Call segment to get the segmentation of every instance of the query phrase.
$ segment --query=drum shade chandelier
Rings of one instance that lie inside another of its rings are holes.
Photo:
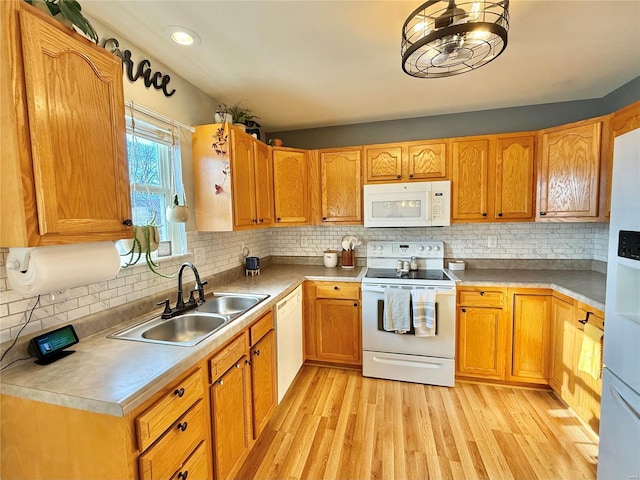
[[[467,1],[456,4],[455,0],[429,0],[411,13],[403,25],[402,36],[402,69],[409,75],[421,78],[435,78],[457,75],[474,70],[490,62],[499,56],[507,46],[507,36],[509,20],[508,8],[509,0],[495,1]]]

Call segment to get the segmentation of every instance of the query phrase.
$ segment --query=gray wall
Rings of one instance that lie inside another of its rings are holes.
[[[266,138],[281,138],[286,146],[309,149],[337,147],[463,136],[535,130],[589,118],[609,113],[640,99],[640,76],[600,99],[575,101],[444,115],[309,129],[267,133]]]

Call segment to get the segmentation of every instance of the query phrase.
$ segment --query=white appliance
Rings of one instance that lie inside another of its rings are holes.
[[[640,128],[615,138],[614,146],[611,207],[605,311],[604,359],[598,467],[598,478],[603,480],[614,479],[640,479]]]
[[[363,376],[445,386],[454,386],[455,369],[456,289],[455,282],[443,271],[444,247],[443,242],[425,241],[421,242],[369,242],[367,250],[367,271],[362,281],[362,327],[363,349]],[[412,291],[420,289],[435,289],[436,333],[434,337],[416,337],[411,330],[404,334],[386,331],[383,327],[385,289],[408,289]],[[419,270],[405,272],[396,268],[399,262],[411,262],[412,257]]]
[[[280,403],[301,367],[303,363],[302,303],[302,286],[299,286],[276,305],[276,324],[278,403]]]
[[[432,226],[450,226],[450,181],[398,183],[368,185],[364,185],[364,227],[409,227]]]

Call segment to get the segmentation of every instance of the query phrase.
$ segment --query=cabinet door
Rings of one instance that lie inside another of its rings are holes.
[[[541,149],[539,166],[538,193],[539,200],[538,219],[564,217],[597,217],[598,213],[601,139],[602,122],[598,121],[560,129],[541,131]]]
[[[535,139],[534,135],[528,135],[496,139],[495,183],[495,196],[494,219],[530,220],[534,218],[534,155]]]
[[[488,169],[489,141],[485,139],[478,140],[457,140],[452,142],[452,156],[453,170],[452,179],[452,220],[479,220],[486,219],[488,215]]]
[[[216,480],[232,478],[242,464],[248,453],[250,445],[248,429],[251,421],[248,365],[245,363],[246,357],[242,357],[239,361],[226,372],[222,377],[215,381],[211,388],[211,400],[213,424],[213,437],[214,471]]]
[[[361,365],[361,330],[360,307],[359,301],[355,300],[335,299],[321,299],[315,301],[314,322],[316,338],[316,351],[318,359],[336,363]]]
[[[505,378],[506,338],[506,327],[503,309],[494,308],[458,307],[458,331],[456,368],[458,375],[500,380]]]
[[[397,181],[402,178],[402,148],[399,144],[381,147],[365,147],[365,183],[390,182]]]
[[[362,222],[361,166],[360,160],[361,156],[360,150],[351,150],[340,152],[320,152],[321,192],[321,216],[323,222],[344,222],[355,223]]]
[[[569,399],[573,393],[573,375],[572,366],[573,344],[576,327],[573,325],[574,311],[574,304],[568,302],[554,296],[552,299],[551,312],[551,319],[552,335],[551,346],[552,352],[550,358],[550,373],[549,384],[568,404],[572,403]]]
[[[253,141],[254,151],[255,177],[255,191],[257,224],[260,226],[272,226],[274,218],[273,211],[274,207],[273,202],[273,171],[271,159],[268,146],[258,141]]]
[[[277,405],[276,384],[276,364],[275,341],[274,331],[272,329],[255,345],[251,349],[251,365],[253,420],[253,438],[256,440],[268,422]]]
[[[62,31],[28,11],[22,10],[20,17],[33,171],[38,222],[37,229],[43,243],[72,243],[60,240],[60,236],[76,236],[78,241],[89,241],[99,239],[117,239],[131,236],[131,228],[123,225],[123,221],[131,218],[128,169],[126,153],[121,62],[118,58],[75,36]]]
[[[285,224],[294,224],[303,225],[309,223],[309,196],[308,173],[308,160],[306,152],[274,149],[273,156],[274,192],[276,225]]]
[[[255,193],[255,181],[253,149],[253,143],[250,136],[239,133],[232,129],[231,132],[231,173],[234,226],[238,227],[255,225],[257,221]]]
[[[514,294],[512,303],[513,309],[511,343],[511,367],[507,376],[508,380],[543,384],[548,383],[549,367],[551,295],[538,295]]]
[[[423,180],[442,179],[447,177],[447,147],[445,141],[438,141],[434,142],[425,142],[417,144],[408,144],[407,150],[408,178],[415,180]]]

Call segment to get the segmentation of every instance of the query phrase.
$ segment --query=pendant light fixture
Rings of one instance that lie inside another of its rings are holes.
[[[421,78],[435,78],[457,75],[477,69],[498,57],[506,48],[509,19],[508,8],[509,0],[495,1],[469,1],[456,4],[455,0],[429,0],[411,13],[403,25],[402,36],[402,69],[409,75]]]

